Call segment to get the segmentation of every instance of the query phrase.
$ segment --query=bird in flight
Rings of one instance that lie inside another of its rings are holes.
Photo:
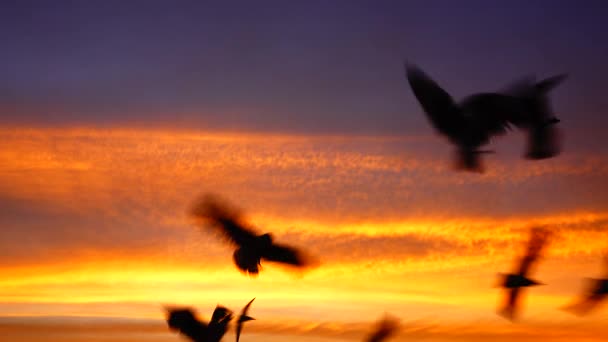
[[[219,342],[226,332],[228,328],[229,323],[232,319],[232,312],[227,308],[217,305],[208,324],[198,318],[195,311],[190,308],[170,308],[166,307],[167,316],[166,320],[170,330],[173,330],[187,337],[194,342]]]
[[[604,258],[604,262],[603,266],[604,270],[604,278],[596,279],[587,279],[587,287],[583,295],[575,302],[564,308],[565,310],[580,316],[587,314],[598,307],[601,303],[608,295],[608,253]]]
[[[255,298],[253,298],[242,310],[242,311],[237,320],[236,335],[236,342],[240,341],[239,340],[242,329],[243,323],[250,320],[255,320],[255,318],[253,318],[247,315],[248,310]]]
[[[493,153],[493,151],[480,149],[496,136],[503,135],[513,126],[528,132],[528,144],[525,159],[542,159],[554,157],[560,153],[558,134],[554,125],[560,121],[554,116],[547,96],[549,91],[554,88],[566,78],[565,74],[552,77],[536,82],[532,79],[525,79],[512,86],[506,92],[490,92],[473,94],[456,103],[451,96],[417,66],[406,63],[405,66],[407,79],[414,94],[431,123],[438,132],[446,137],[457,149],[456,168],[477,172],[483,172],[480,155],[484,153]]]
[[[520,304],[521,287],[528,287],[542,284],[537,281],[529,278],[529,274],[532,266],[541,256],[541,252],[545,246],[550,235],[548,230],[541,228],[535,228],[531,230],[531,234],[526,253],[521,260],[514,273],[506,274],[500,274],[502,279],[500,286],[507,289],[505,304],[499,310],[499,314],[510,320],[514,320]]]
[[[270,262],[274,262],[301,269],[313,265],[312,259],[301,250],[285,245],[275,243],[269,233],[258,235],[251,226],[242,219],[237,210],[224,202],[216,196],[211,194],[206,194],[197,200],[191,210],[191,215],[198,221],[202,222],[204,227],[210,228],[227,239],[236,249],[233,255],[233,259],[238,269],[247,274],[255,276],[260,272],[262,259]]]
[[[386,316],[378,321],[373,331],[365,338],[364,342],[379,342],[383,341],[387,339],[391,336],[395,334],[398,328],[398,320]]]

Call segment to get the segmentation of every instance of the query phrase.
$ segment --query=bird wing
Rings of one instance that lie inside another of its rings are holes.
[[[420,69],[412,65],[406,64],[406,76],[410,86],[415,96],[430,120],[435,129],[447,136],[452,140],[456,140],[463,134],[465,122],[465,118],[461,114],[457,106],[450,95]]]
[[[498,92],[505,94],[518,97],[528,97],[534,90],[536,83],[536,77],[533,75],[527,75],[511,83]]]
[[[307,265],[308,263],[302,252],[295,248],[283,245],[278,244],[274,244],[265,250],[262,256],[265,260],[284,263],[300,267]]]
[[[210,320],[210,322],[217,323],[222,323],[226,321],[230,321],[232,318],[232,311],[229,309],[225,307],[218,305],[214,310],[214,311]]]
[[[246,316],[250,306],[251,306],[252,302],[256,299],[254,297],[250,302],[249,301],[247,305],[246,303],[246,306],[242,309],[241,314],[240,316],[243,317],[241,316]]]
[[[243,324],[245,320],[243,320],[244,317],[248,317],[250,319],[247,315],[247,312],[252,303],[255,299],[254,297],[242,310],[241,315],[240,314],[238,321],[237,319],[236,336],[236,342],[240,341],[239,340],[242,329]]]
[[[587,279],[585,288],[583,294],[575,301],[571,304],[564,307],[564,309],[573,313],[580,316],[584,315],[588,313],[594,309],[603,300],[604,300],[607,294],[606,293],[602,293],[603,279]]]
[[[568,76],[567,74],[560,74],[541,80],[540,82],[536,83],[536,87],[539,91],[544,93],[548,92],[564,81]]]
[[[239,321],[237,322],[236,333],[236,342],[238,342],[240,338],[241,330],[242,332],[242,327],[243,325],[241,321]]]
[[[526,255],[522,259],[517,274],[524,276],[526,276],[530,269],[532,264],[539,258],[541,251],[546,244],[549,234],[547,230],[540,228],[536,228],[531,231],[531,235],[530,240],[528,244],[527,251]]]
[[[239,246],[250,244],[255,240],[256,234],[254,230],[248,227],[242,221],[236,209],[214,195],[207,194],[198,199],[192,207],[191,214],[195,219],[211,224],[209,226],[233,243]]]
[[[502,315],[510,320],[514,319],[517,308],[520,291],[520,287],[516,287],[509,289],[506,298],[505,303],[500,313]]]

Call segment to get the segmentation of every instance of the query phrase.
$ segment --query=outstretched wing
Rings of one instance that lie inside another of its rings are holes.
[[[520,275],[525,276],[527,275],[530,269],[532,264],[540,257],[540,253],[546,244],[549,237],[549,231],[541,228],[534,228],[531,232],[531,236],[528,245],[526,255],[522,259],[517,273]]]
[[[277,244],[273,244],[264,251],[263,258],[269,261],[278,262],[287,264],[299,267],[306,267],[309,263],[307,259],[302,252],[295,248],[283,245]]]
[[[242,328],[244,322],[249,320],[253,320],[254,318],[247,316],[247,314],[248,310],[255,298],[253,298],[243,309],[240,316],[239,317],[237,322],[236,333],[236,342],[238,342],[239,341]]]
[[[208,226],[212,228],[233,243],[239,246],[250,244],[255,240],[256,235],[254,231],[246,226],[242,221],[236,209],[232,207],[216,196],[211,194],[206,194],[196,201],[191,210],[191,215],[198,220],[209,224]]]
[[[225,307],[218,305],[217,305],[213,313],[211,318],[210,323],[225,323],[229,322],[232,318],[232,311],[229,309]]]
[[[421,70],[415,66],[406,64],[406,76],[412,91],[434,127],[441,133],[453,140],[461,136],[464,129],[464,118],[461,114],[451,96]]]
[[[248,310],[252,303],[255,299],[254,297],[250,302],[249,301],[244,308],[243,308],[240,316],[242,317],[247,315]]]
[[[560,74],[544,79],[536,84],[536,88],[541,92],[545,93],[551,90],[564,81],[568,76],[567,74]]]
[[[508,319],[511,320],[515,319],[516,314],[518,311],[519,297],[521,289],[519,287],[515,287],[507,290],[506,296],[505,297],[505,301],[502,307],[499,312],[499,314]]]
[[[604,279],[586,279],[586,286],[581,296],[572,303],[562,308],[563,309],[577,315],[582,316],[590,312],[598,306],[608,295],[608,280]]]

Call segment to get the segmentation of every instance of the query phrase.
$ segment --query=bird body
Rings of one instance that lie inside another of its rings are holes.
[[[525,156],[529,159],[540,159],[553,157],[558,154],[557,135],[554,131],[554,126],[559,120],[553,116],[546,94],[564,79],[565,75],[556,76],[536,83],[529,80],[519,83],[507,92],[491,92],[474,94],[464,98],[460,103],[456,103],[450,95],[420,69],[412,65],[406,64],[406,75],[412,91],[435,129],[457,147],[458,156],[457,167],[472,171],[482,171],[479,155],[488,152],[479,150],[481,146],[488,144],[493,137],[505,134],[512,126],[528,130],[528,148]]]
[[[542,284],[536,281],[519,274],[506,274],[505,279],[502,285],[503,287],[513,289],[511,288],[526,287],[538,285]]]
[[[258,234],[247,224],[240,217],[237,212],[214,195],[206,195],[199,199],[193,207],[191,214],[197,219],[210,223],[210,227],[224,237],[236,248],[233,254],[233,260],[237,267],[243,272],[250,275],[256,275],[260,272],[262,259],[298,268],[303,268],[311,265],[310,261],[305,256],[303,252],[293,247],[275,243],[270,234]]]

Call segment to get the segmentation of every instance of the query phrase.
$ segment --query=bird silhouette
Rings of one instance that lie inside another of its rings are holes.
[[[272,237],[269,233],[259,235],[246,223],[242,219],[235,209],[213,194],[206,194],[197,200],[191,210],[191,215],[199,221],[211,224],[205,226],[210,227],[225,237],[236,249],[233,255],[233,259],[237,267],[244,273],[255,276],[260,272],[262,259],[298,268],[304,268],[313,265],[312,259],[301,250],[288,246],[274,243]]]
[[[604,278],[596,279],[587,279],[587,286],[582,296],[573,303],[565,307],[565,310],[580,316],[587,314],[598,307],[601,302],[608,296],[608,253],[604,258],[604,262],[603,266],[604,270]]]
[[[236,333],[236,341],[238,342],[239,340],[242,329],[244,322],[251,320],[255,320],[255,318],[253,318],[247,315],[247,312],[252,303],[255,299],[254,297],[242,310],[242,311],[237,320]]]
[[[535,228],[531,230],[531,234],[526,253],[516,269],[515,273],[505,274],[500,274],[501,282],[499,285],[507,289],[505,304],[499,310],[499,314],[510,320],[514,320],[518,310],[522,288],[531,286],[542,285],[540,282],[530,279],[529,275],[532,265],[540,258],[542,250],[546,244],[550,234],[548,230],[541,228]]]
[[[228,324],[232,319],[232,312],[227,308],[217,305],[208,324],[198,318],[194,310],[190,308],[165,308],[167,312],[167,324],[171,330],[175,330],[187,337],[194,342],[219,342],[226,332],[228,328]]]
[[[383,341],[387,339],[391,336],[395,334],[398,328],[398,322],[396,319],[386,316],[379,320],[376,324],[374,330],[365,338],[364,342],[379,342]]]
[[[481,150],[480,147],[489,143],[492,137],[505,134],[513,126],[528,131],[528,146],[525,155],[526,159],[541,159],[553,157],[559,153],[558,135],[554,126],[559,120],[553,114],[547,96],[548,92],[564,80],[566,76],[560,75],[537,82],[527,79],[513,85],[509,91],[480,93],[470,95],[457,104],[448,93],[416,66],[405,63],[406,76],[413,93],[435,129],[457,147],[456,168],[477,172],[483,172],[480,155],[484,153],[493,153],[493,151]]]

